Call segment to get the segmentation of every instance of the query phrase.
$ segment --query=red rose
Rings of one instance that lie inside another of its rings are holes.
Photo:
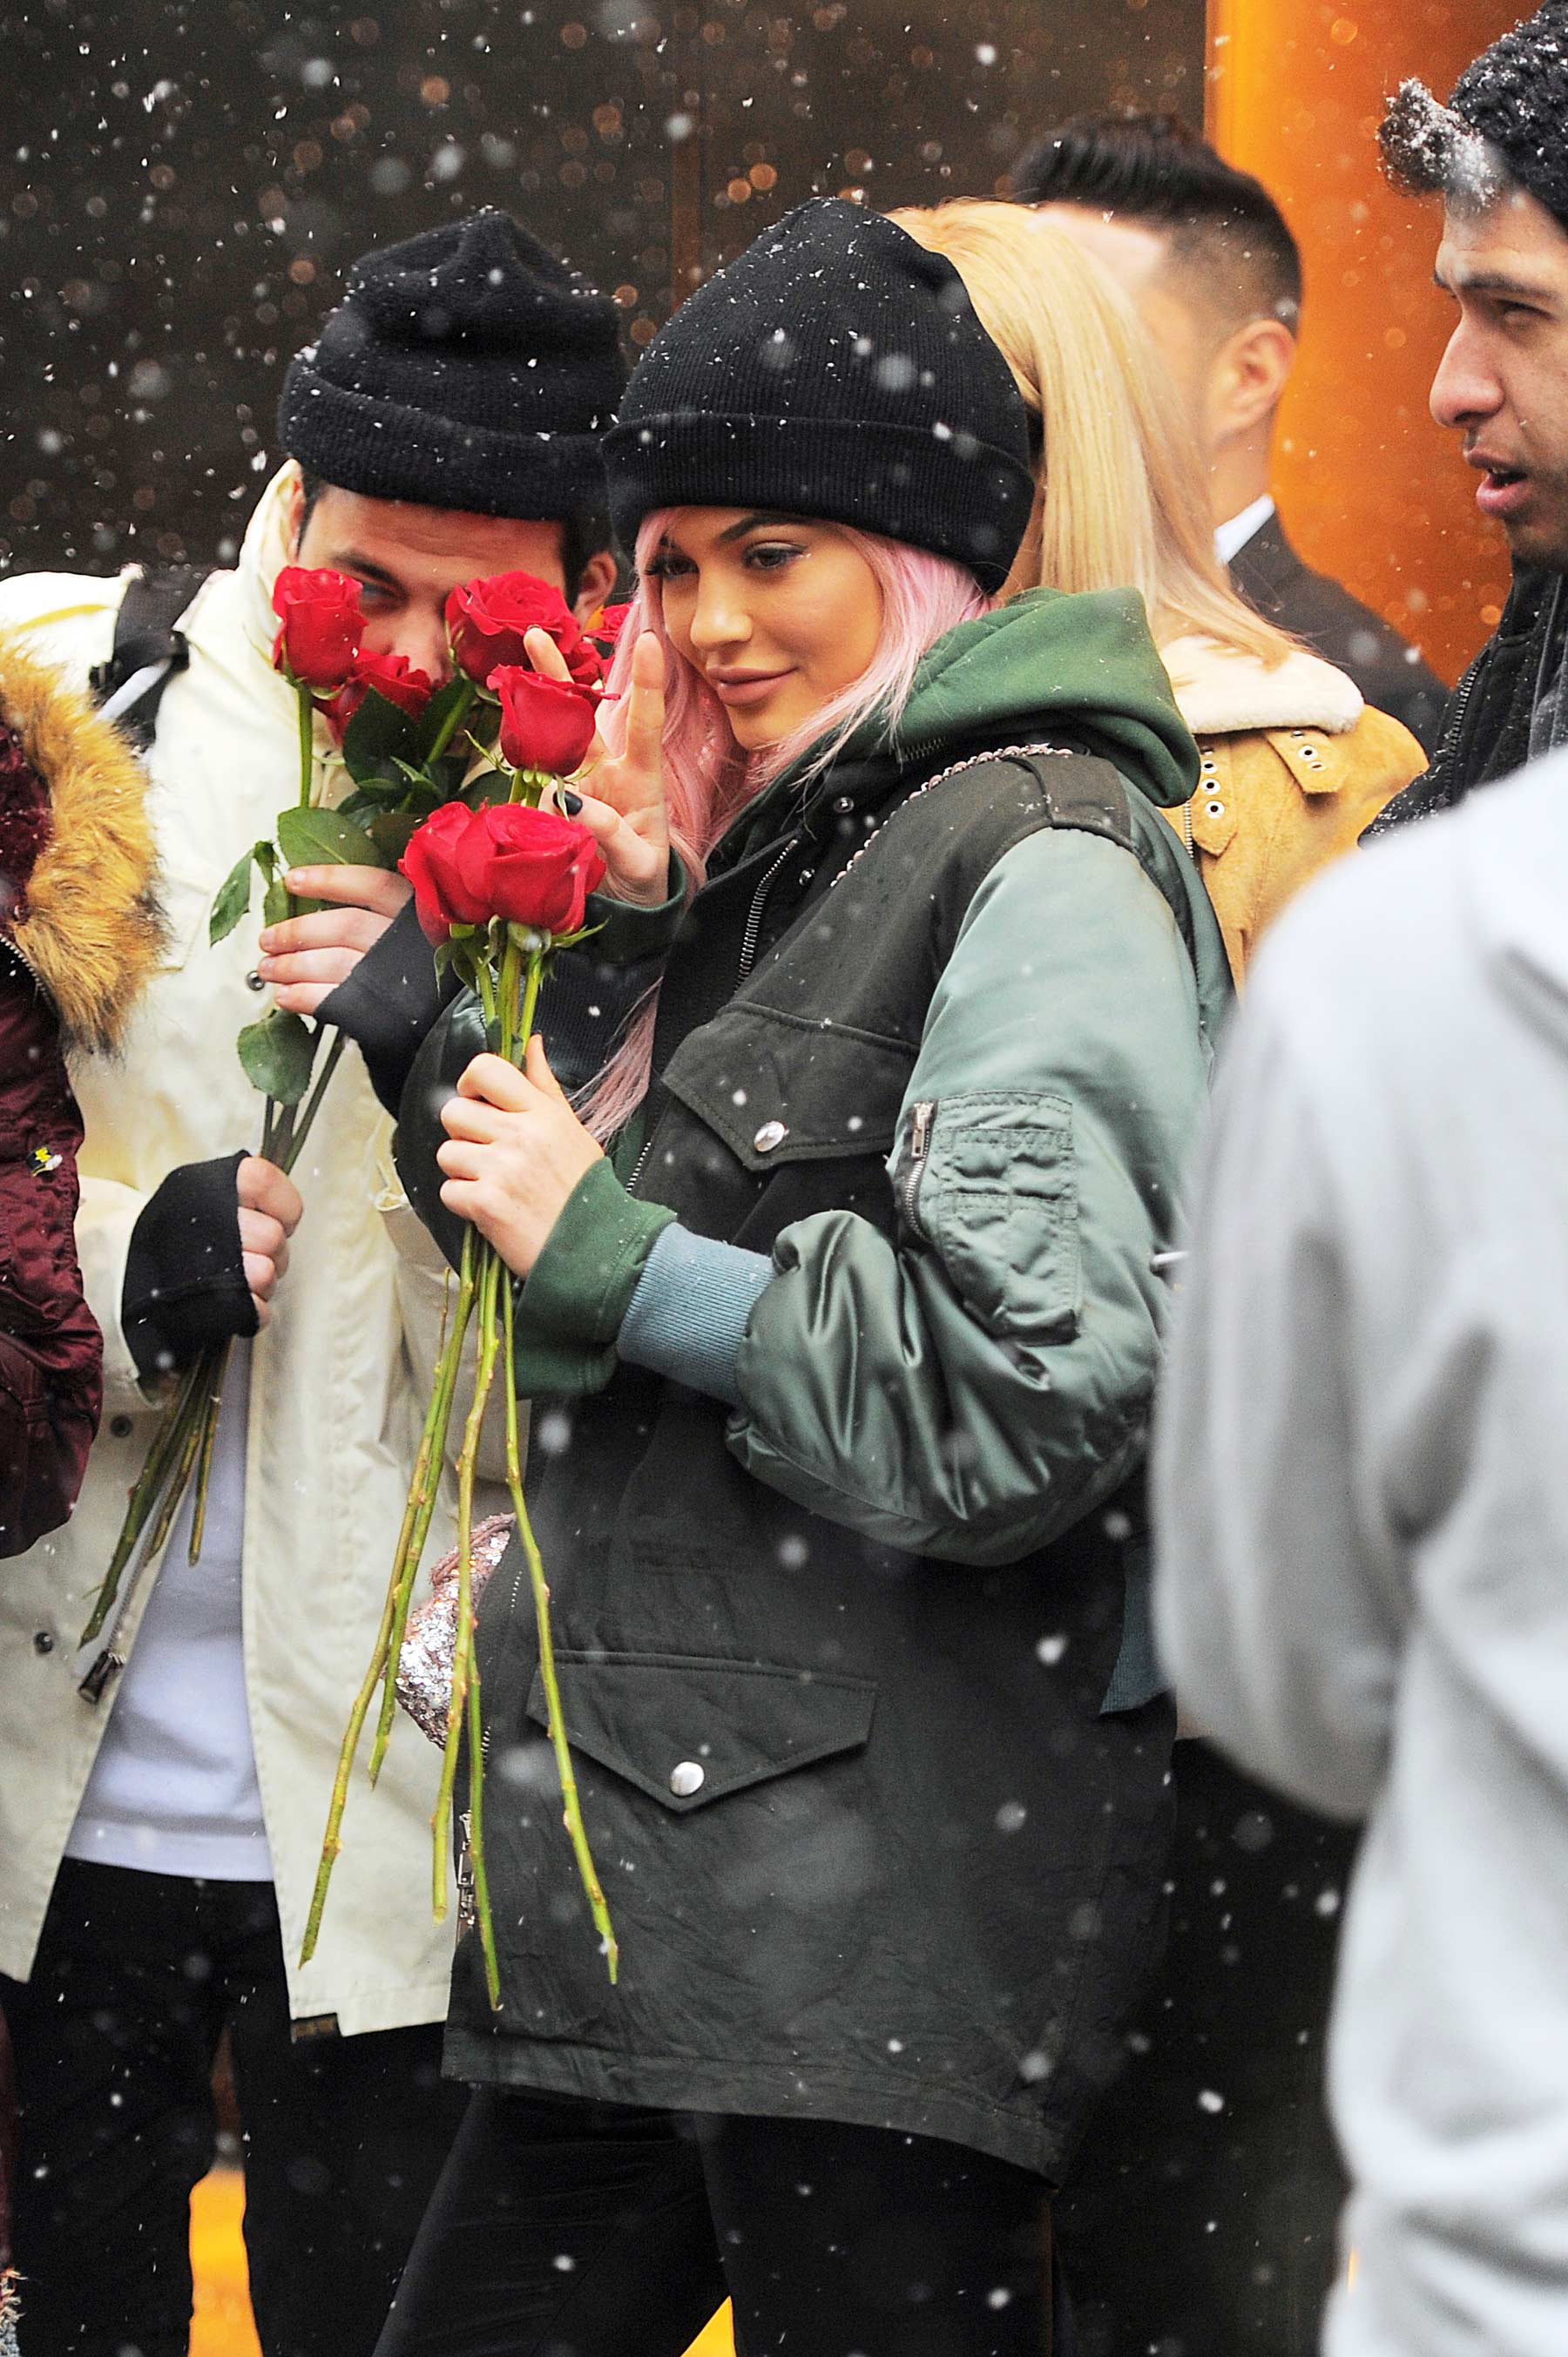
[[[283,622],[274,648],[274,663],[294,684],[329,694],[342,686],[358,661],[362,619],[359,585],[332,570],[286,566],[277,575],[271,603]]]
[[[569,775],[580,766],[594,741],[597,690],[578,683],[555,680],[528,668],[508,666],[492,673],[489,684],[502,705],[499,748],[502,759],[514,770],[536,770],[558,776]]]
[[[435,687],[431,679],[402,654],[381,655],[362,651],[357,658],[352,674],[338,693],[320,706],[337,740],[340,742],[346,728],[368,694],[372,690],[413,718],[420,716]]]
[[[489,804],[478,813],[487,839],[487,885],[495,915],[553,934],[573,933],[583,925],[586,899],[605,877],[606,863],[592,833],[581,823],[553,812],[517,804]]]
[[[565,644],[557,640],[573,682],[580,687],[597,689],[602,685],[606,672],[605,662],[597,648],[587,636],[579,634],[574,644]]]
[[[585,626],[587,635],[594,640],[613,647],[618,644],[631,609],[630,601],[618,604],[602,606]]]
[[[583,923],[586,899],[605,875],[605,862],[588,829],[556,813],[517,804],[491,804],[474,812],[459,802],[443,805],[412,837],[400,866],[414,888],[417,914],[428,939],[441,942],[456,922],[482,923],[493,916],[554,934],[575,932]]]
[[[453,922],[481,924],[493,913],[482,893],[468,888],[458,863],[458,850],[478,816],[460,802],[442,804],[413,834],[399,863],[400,870],[413,887],[417,917],[426,938],[435,944],[446,939]]]
[[[526,664],[525,633],[531,629],[544,629],[570,660],[583,634],[558,590],[527,573],[516,572],[465,583],[453,590],[446,600],[446,616],[455,664],[482,687],[487,685],[498,666]]]

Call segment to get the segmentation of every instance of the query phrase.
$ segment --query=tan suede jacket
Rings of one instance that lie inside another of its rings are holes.
[[[1302,649],[1273,668],[1205,638],[1183,637],[1161,649],[1179,708],[1199,745],[1203,773],[1192,801],[1165,813],[1197,859],[1220,923],[1233,974],[1239,986],[1263,930],[1304,883],[1355,845],[1366,826],[1426,765],[1422,748],[1402,724],[1367,705],[1349,677]]]

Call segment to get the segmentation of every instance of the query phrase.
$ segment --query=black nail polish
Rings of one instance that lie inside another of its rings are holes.
[[[566,815],[574,818],[580,814],[584,805],[582,797],[571,790],[564,788],[562,791],[562,805]]]

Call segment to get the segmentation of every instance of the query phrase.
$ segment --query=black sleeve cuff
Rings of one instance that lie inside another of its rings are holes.
[[[443,1175],[435,1157],[446,1135],[439,1115],[468,1062],[487,1047],[483,1009],[472,993],[465,989],[436,1023],[417,1054],[401,1103],[393,1145],[395,1165],[409,1202],[454,1269],[460,1265],[467,1222],[446,1210],[439,1199]]]
[[[133,1230],[122,1296],[122,1327],[143,1382],[184,1370],[205,1348],[232,1338],[252,1336],[259,1330],[255,1306],[246,1283],[239,1227],[236,1175],[242,1153],[176,1168],[152,1196]]]
[[[342,1031],[360,1047],[369,1077],[381,1105],[396,1118],[403,1092],[422,1043],[459,987],[454,974],[436,975],[434,951],[420,928],[412,899],[346,980],[330,992],[317,1010],[317,1020]]]

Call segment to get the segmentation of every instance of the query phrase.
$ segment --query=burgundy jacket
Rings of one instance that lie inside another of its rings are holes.
[[[102,1407],[102,1335],[85,1300],[74,1240],[81,1118],[68,1079],[66,1049],[112,1051],[158,951],[159,929],[152,899],[153,852],[141,770],[121,737],[48,671],[0,639],[0,1556],[21,1553],[70,1513]]]

